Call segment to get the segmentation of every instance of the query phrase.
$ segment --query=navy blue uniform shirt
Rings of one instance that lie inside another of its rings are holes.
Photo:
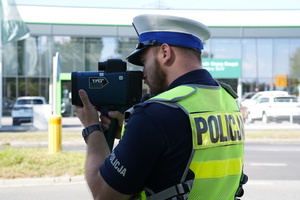
[[[104,179],[111,187],[124,194],[133,194],[141,191],[145,187],[149,188],[155,192],[158,192],[179,183],[191,154],[192,146],[192,138],[191,129],[188,116],[179,108],[175,109],[158,103],[145,104],[141,103],[135,110],[125,128],[124,136],[100,169],[100,172]],[[174,81],[168,88],[168,90],[180,85],[187,84],[218,85],[206,69],[199,69],[185,74]]]

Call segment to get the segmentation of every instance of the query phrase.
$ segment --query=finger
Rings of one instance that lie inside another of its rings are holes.
[[[105,131],[109,129],[109,125],[105,124],[101,124],[101,125],[104,130]]]
[[[80,89],[78,93],[79,93],[80,98],[83,104],[83,106],[87,106],[87,105],[91,104],[88,97],[87,93],[82,89]]]
[[[112,118],[113,118],[117,119],[118,123],[118,124],[121,128],[123,124],[123,114],[121,112],[117,111],[111,111],[107,114]]]
[[[75,113],[76,113],[77,109],[77,106],[76,105],[72,105],[72,108]]]
[[[117,111],[111,111],[108,113],[109,117],[117,119],[122,119],[123,118],[123,114],[121,112]]]
[[[111,124],[111,120],[106,116],[104,115],[100,115],[100,119],[103,125],[104,124],[110,125]]]
[[[102,127],[104,130],[108,130],[109,128],[110,123],[111,125],[111,121],[107,116],[103,115],[100,115],[100,119],[101,121]]]
[[[80,109],[79,106],[73,105],[73,110],[76,114],[77,112],[77,110]]]

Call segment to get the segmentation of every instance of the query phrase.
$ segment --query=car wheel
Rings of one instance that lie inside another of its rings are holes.
[[[247,114],[246,123],[253,123],[254,121],[252,117],[251,113],[249,113]]]
[[[264,124],[269,123],[269,120],[266,114],[267,113],[263,113],[262,118],[263,123],[266,123]]]
[[[21,124],[18,120],[14,119],[13,120],[13,126],[19,126]]]

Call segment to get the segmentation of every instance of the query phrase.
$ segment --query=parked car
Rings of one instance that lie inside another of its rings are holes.
[[[265,96],[269,96],[288,95],[288,92],[286,91],[261,91],[256,93],[249,99],[245,99],[245,100],[241,102],[241,104],[243,107],[247,107],[247,108],[254,104],[255,104],[256,100],[261,96],[263,95]]]
[[[248,108],[255,104],[258,98],[262,96],[284,96],[288,95],[288,92],[286,91],[259,91],[261,92],[257,92],[251,96],[251,98],[242,99],[242,100],[240,104],[240,108],[242,115],[243,119],[246,120],[248,111]]]
[[[299,121],[300,119],[300,104],[295,96],[262,96],[257,99],[257,100],[255,104],[248,108],[247,113],[247,121],[251,123],[255,120],[261,120],[265,123],[267,123],[274,120],[277,121],[290,120],[291,116],[294,122],[295,121]]]
[[[33,105],[37,105],[46,104],[46,101],[44,97],[38,96],[26,96],[22,97],[18,97],[13,107],[12,112],[13,125],[19,125],[22,123],[28,123],[32,122],[33,114]]]
[[[2,115],[5,116],[10,116],[11,114],[11,113],[14,103],[12,100],[5,98],[3,98],[2,103]]]
[[[244,93],[242,97],[242,101],[244,101],[244,100],[252,98],[252,96],[253,96],[257,93],[255,92],[247,92],[245,93]]]
[[[247,107],[244,106],[240,103],[243,102],[246,100],[248,100],[252,98],[252,96],[253,96],[257,93],[255,92],[247,92],[243,94],[241,100],[241,102],[238,102],[239,104],[240,109],[243,119],[246,119],[247,111]]]

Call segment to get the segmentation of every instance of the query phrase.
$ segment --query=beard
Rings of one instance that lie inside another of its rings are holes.
[[[160,65],[156,58],[155,59],[155,66],[153,66],[153,71],[151,74],[151,80],[148,84],[150,90],[150,94],[152,95],[156,95],[161,93],[165,91],[167,87],[166,82],[166,75],[164,71],[162,70]]]

